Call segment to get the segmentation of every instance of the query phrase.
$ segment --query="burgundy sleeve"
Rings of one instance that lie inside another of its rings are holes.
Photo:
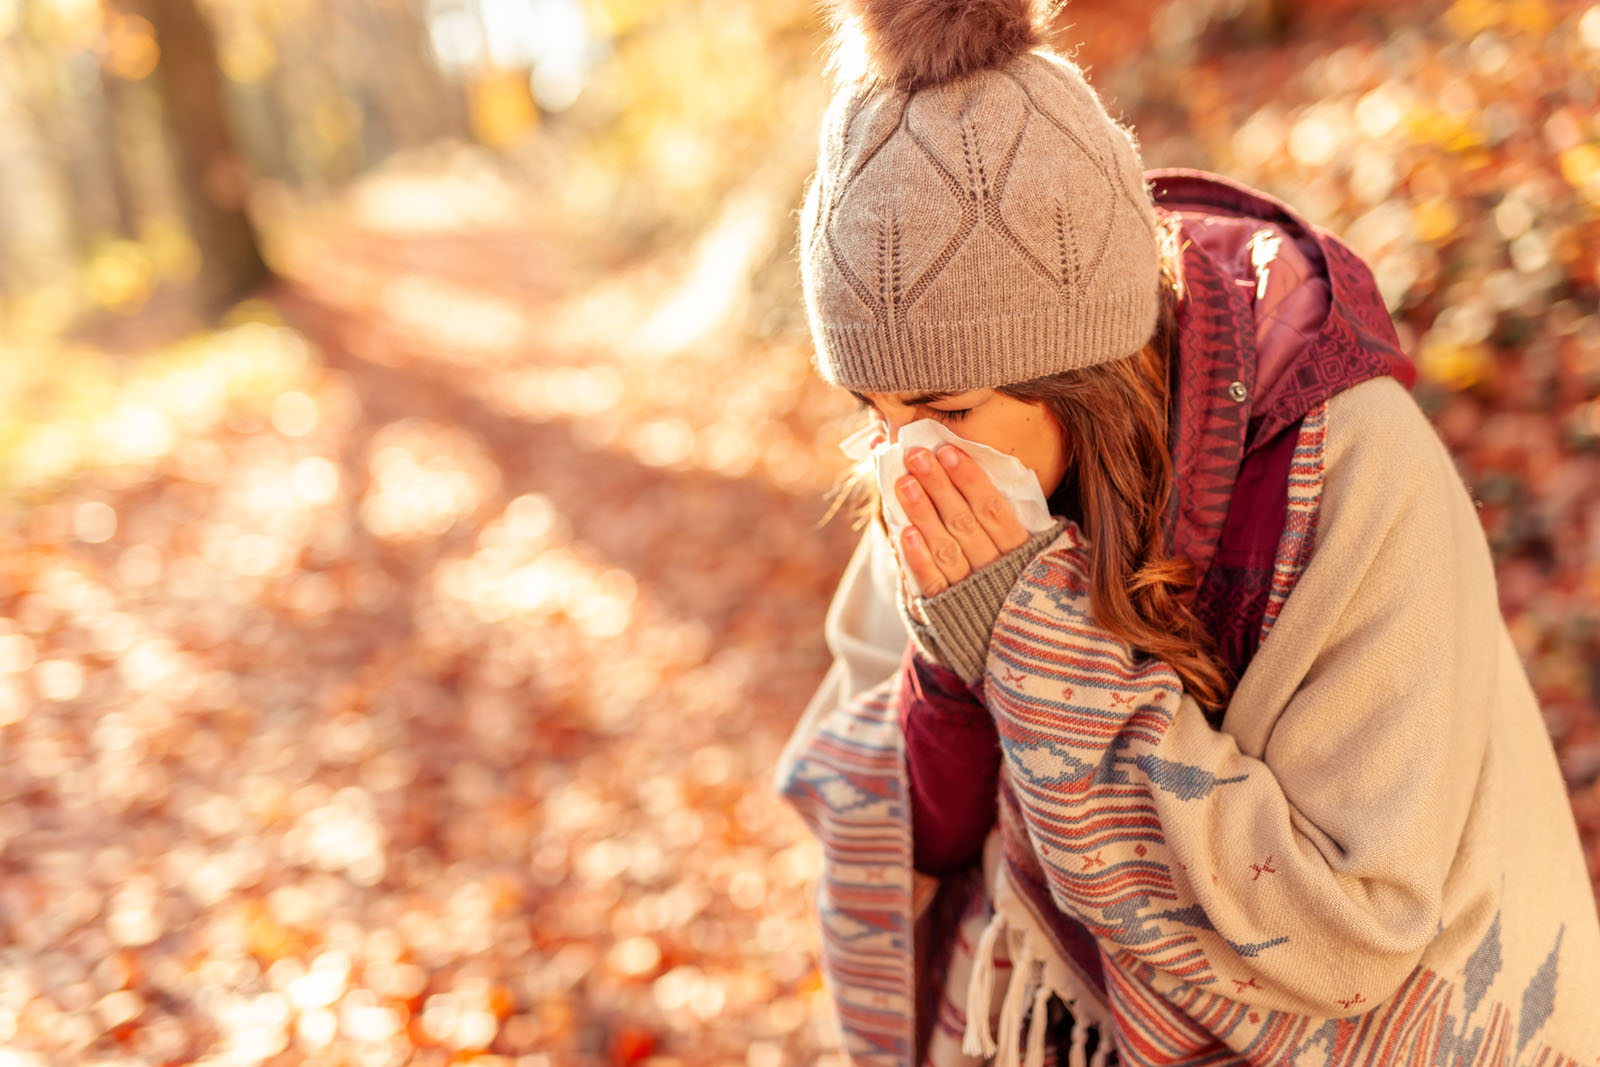
[[[903,664],[905,683],[901,688],[900,723],[905,739],[912,812],[914,867],[927,874],[941,874],[960,869],[976,860],[995,818],[999,768],[1001,756],[997,731],[987,708],[954,672],[928,661],[909,644]]]

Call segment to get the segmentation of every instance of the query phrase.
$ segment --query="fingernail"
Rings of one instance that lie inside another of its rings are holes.
[[[917,482],[913,479],[904,479],[899,483],[902,494],[909,500],[914,502],[920,499],[921,493],[921,489]]]
[[[952,446],[947,445],[941,447],[938,451],[938,456],[942,464],[947,468],[954,468],[959,461],[960,455],[959,450]]]
[[[928,457],[926,451],[918,450],[908,454],[906,462],[909,468],[917,473],[927,473],[930,468]]]
[[[912,544],[920,544],[922,539],[920,534],[914,527],[906,531],[905,538],[906,542]]]

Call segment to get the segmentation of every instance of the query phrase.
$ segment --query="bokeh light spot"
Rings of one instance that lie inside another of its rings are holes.
[[[271,419],[274,427],[278,432],[290,437],[302,437],[312,432],[318,424],[320,411],[316,401],[305,393],[297,390],[283,393],[274,398],[271,409]]]
[[[74,533],[80,541],[93,544],[105,543],[115,536],[118,525],[117,514],[113,508],[101,501],[86,501],[75,508],[73,514],[73,525]]]

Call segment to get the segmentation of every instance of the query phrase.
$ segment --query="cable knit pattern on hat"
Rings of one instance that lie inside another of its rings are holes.
[[[823,125],[818,169],[810,185],[801,221],[802,276],[820,375],[834,384],[861,391],[962,391],[1011,384],[1128,356],[1146,344],[1157,318],[1160,251],[1154,213],[1133,136],[1109,117],[1075,65],[1046,51],[1031,51],[937,85],[910,91],[862,81],[836,95]]]

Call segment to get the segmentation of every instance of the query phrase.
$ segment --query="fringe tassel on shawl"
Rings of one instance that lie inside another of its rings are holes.
[[[1061,960],[1050,958],[1048,938],[1027,912],[1005,872],[999,850],[998,834],[992,832],[985,848],[984,870],[995,911],[978,939],[968,981],[962,1050],[968,1057],[994,1057],[994,1067],[1044,1067],[1049,1026],[1049,999],[1057,995],[1072,1013],[1073,1024],[1066,1067],[1105,1067],[1113,1044],[1108,1031],[1109,1016],[1104,1005]],[[990,1016],[997,978],[994,956],[1003,936],[1013,964],[1001,1007],[997,1033],[991,1033]],[[1089,1027],[1098,1026],[1101,1036],[1091,1063],[1086,1054]],[[1024,1003],[1032,999],[1024,1031]]]
[[[994,1067],[1021,1067],[1019,1061],[1023,1040],[1023,1003],[1031,986],[1035,961],[1028,951],[1028,946],[1024,944],[1016,962],[1001,1010],[997,1037],[999,1052]]]
[[[1086,1067],[1086,1045],[1088,1033],[1088,1027],[1082,1019],[1074,1017],[1068,1060],[1068,1067]],[[1105,1049],[1109,1043],[1102,1033],[1096,1055],[1097,1061],[1103,1062]]]
[[[997,1035],[991,1035],[988,1022],[995,978],[994,950],[1008,927],[1004,916],[997,912],[985,928],[979,940],[967,993],[966,1025],[962,1048],[968,1056],[996,1057],[996,1067],[1043,1067],[1048,1020],[1048,1002],[1053,991],[1043,979],[1044,961],[1033,957],[1025,940],[1016,956],[1000,1012]],[[1032,1002],[1025,1032],[1023,1005],[1031,992]],[[1025,1041],[1028,1048],[1025,1062],[1019,1059]],[[1079,1061],[1071,1067],[1085,1067],[1080,1047]]]
[[[1030,1014],[1025,1067],[1043,1067],[1045,1058],[1045,1041],[1049,1026],[1049,1001],[1053,993],[1048,984],[1040,980],[1035,993]]]
[[[1060,960],[1050,956],[1048,936],[1033,921],[1004,872],[996,849],[985,847],[985,872],[995,911],[978,939],[967,989],[962,1053],[975,1057],[994,1057],[994,1067],[1043,1067],[1046,1057],[1049,999],[1058,996],[1071,1013],[1073,1022],[1066,1067],[1104,1067],[1113,1044],[1108,1031],[1109,1017],[1103,1002]],[[997,978],[994,956],[1003,936],[1013,964],[1000,1011],[997,1033],[991,1034],[990,1015]],[[1091,1063],[1086,1051],[1090,1026],[1098,1026],[1101,1036]],[[1025,1029],[1023,1005],[1032,1000]],[[986,845],[997,845],[996,834]]]
[[[1102,1030],[1096,1051],[1090,1063],[1090,1067],[1106,1067],[1108,1055],[1113,1046],[1108,1034]]]
[[[966,1024],[961,1051],[968,1055],[988,1057],[995,1054],[997,1047],[989,1027],[989,1015],[995,977],[994,952],[1000,936],[1006,926],[1005,918],[997,911],[983,931],[976,947],[973,968],[968,987],[966,1009]]]

